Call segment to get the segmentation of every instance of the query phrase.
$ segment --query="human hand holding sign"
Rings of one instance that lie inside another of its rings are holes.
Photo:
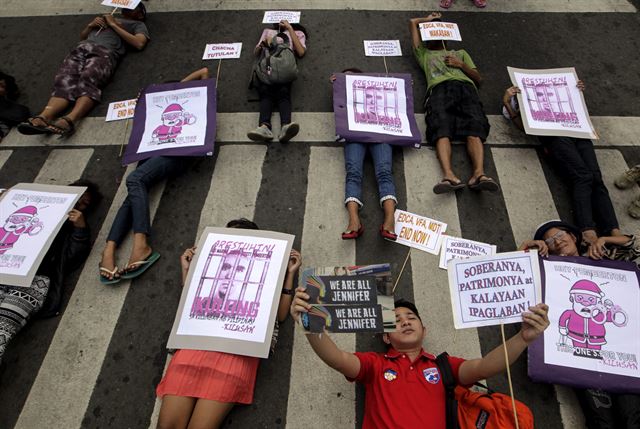
[[[457,56],[453,54],[450,54],[445,56],[444,61],[447,66],[460,69],[463,68],[464,64]]]
[[[312,308],[308,301],[309,301],[310,297],[305,291],[306,289],[305,287],[299,286],[296,290],[294,298],[291,304],[290,313],[295,322],[300,322],[300,318],[302,313],[308,313]]]
[[[288,273],[294,274],[299,268],[301,266],[302,260],[300,253],[296,250],[292,249],[290,253],[290,256],[287,268]]]
[[[540,303],[529,308],[529,312],[522,313],[522,318],[523,320],[520,334],[525,343],[529,344],[541,335],[547,328],[550,324],[548,317],[548,304]]]
[[[68,220],[77,228],[85,228],[86,226],[86,222],[83,214],[80,210],[72,209],[68,214]]]
[[[111,27],[118,24],[117,23],[117,22],[113,16],[114,15],[108,14],[107,14],[103,16],[107,26]]]
[[[196,251],[196,246],[186,249],[180,257],[180,260],[182,272],[182,280],[183,286],[189,269],[189,268],[194,256]]]
[[[512,86],[506,90],[503,96],[503,102],[505,103],[509,103],[512,97],[516,96],[516,94],[521,93],[520,89],[516,86]]]
[[[105,20],[103,17],[97,16],[99,17],[94,18],[88,25],[89,28],[106,28],[107,25]]]

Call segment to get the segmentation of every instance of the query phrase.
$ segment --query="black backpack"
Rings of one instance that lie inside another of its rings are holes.
[[[263,48],[260,56],[254,66],[254,72],[259,81],[265,84],[281,84],[293,82],[297,78],[298,70],[295,55],[289,45],[289,37],[284,33],[279,33],[273,37],[271,42],[268,46]],[[279,37],[283,42],[279,43]]]

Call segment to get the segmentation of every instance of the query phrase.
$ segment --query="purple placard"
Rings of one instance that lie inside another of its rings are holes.
[[[567,385],[580,388],[597,388],[611,392],[640,394],[640,378],[636,377],[568,366],[545,363],[545,336],[551,329],[553,339],[559,331],[559,321],[572,313],[572,309],[564,309],[561,319],[550,319],[551,323],[546,333],[528,347],[528,374],[535,381]],[[545,261],[579,264],[586,270],[592,270],[597,273],[605,269],[623,270],[631,280],[636,279],[640,284],[640,272],[635,264],[628,262],[597,260],[581,257],[570,257],[550,256],[541,260],[542,286],[544,301],[548,302],[546,291],[546,271]],[[576,275],[576,271],[568,271],[562,275],[572,287],[573,302],[577,301],[577,290],[583,291],[585,297],[599,297],[603,300],[611,295],[611,289],[596,287],[591,283],[612,286],[615,279],[611,278],[609,282],[597,276]],[[638,356],[620,355],[614,350],[609,350],[606,344],[590,349],[586,347],[579,350],[571,346],[572,339],[570,335],[566,346],[555,343],[557,347],[566,347],[574,353],[579,353],[578,359],[599,359],[604,363],[607,358],[618,365],[631,365],[630,368],[638,368]],[[635,315],[640,304],[636,295],[636,300],[630,299],[626,301],[610,302],[614,307],[629,310],[635,307]],[[600,332],[602,340],[608,336],[606,329],[612,330],[620,327],[607,322],[599,326],[604,326],[605,331]],[[636,330],[625,335],[631,341],[640,342],[640,333]],[[626,315],[627,326],[639,326],[638,321],[628,320]],[[561,290],[566,293],[566,287]]]
[[[335,73],[336,79],[333,84],[333,99],[336,129],[336,134],[342,139],[349,142],[372,143],[388,143],[394,145],[421,147],[422,138],[418,126],[415,120],[414,109],[412,78],[410,74],[399,73],[385,74],[353,74]],[[368,84],[368,78],[388,78],[400,80],[404,84],[402,89],[392,85]],[[359,81],[350,83],[349,94],[347,94],[347,79]],[[378,129],[375,133],[365,128]],[[402,111],[403,104],[405,109],[404,115]]]
[[[150,85],[142,91],[136,107],[131,135],[123,159],[123,165],[157,156],[204,156],[213,154],[216,130],[216,92],[215,83],[213,79]]]

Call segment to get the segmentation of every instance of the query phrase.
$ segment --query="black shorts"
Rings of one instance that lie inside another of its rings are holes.
[[[428,144],[434,145],[439,138],[447,137],[453,140],[464,140],[470,136],[480,138],[484,143],[491,127],[485,114],[476,89],[473,85],[459,81],[446,81],[433,87],[426,101],[425,121],[427,126],[426,137]]]

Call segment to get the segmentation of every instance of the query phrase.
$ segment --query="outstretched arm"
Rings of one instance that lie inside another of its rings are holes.
[[[522,314],[523,320],[522,327],[519,333],[507,340],[505,344],[509,360],[508,365],[511,365],[521,354],[533,340],[535,340],[549,325],[548,314],[548,306],[545,304],[540,304],[529,308],[530,312],[526,312]],[[478,359],[469,360],[462,363],[459,370],[458,379],[459,383],[465,385],[470,385],[480,380],[488,378],[504,371],[507,365],[505,358],[504,348],[501,344],[482,358]]]
[[[293,49],[296,54],[300,58],[304,56],[306,52],[306,48],[301,43],[298,36],[295,31],[291,25],[287,20],[280,21],[280,23],[286,30],[289,34],[293,45]]]
[[[441,18],[441,13],[437,12],[432,12],[429,16],[425,17],[415,18],[410,19],[409,24],[413,47],[415,49],[422,45],[422,42],[419,30],[418,31],[418,26],[420,23],[432,21],[434,19]]]
[[[306,338],[314,351],[322,361],[332,368],[349,378],[353,379],[357,377],[360,371],[360,361],[354,354],[339,349],[327,334],[305,334]],[[291,313],[294,320],[299,321],[301,313],[308,312],[311,308],[308,302],[309,296],[305,292],[305,287],[297,287],[296,294],[291,307]]]

